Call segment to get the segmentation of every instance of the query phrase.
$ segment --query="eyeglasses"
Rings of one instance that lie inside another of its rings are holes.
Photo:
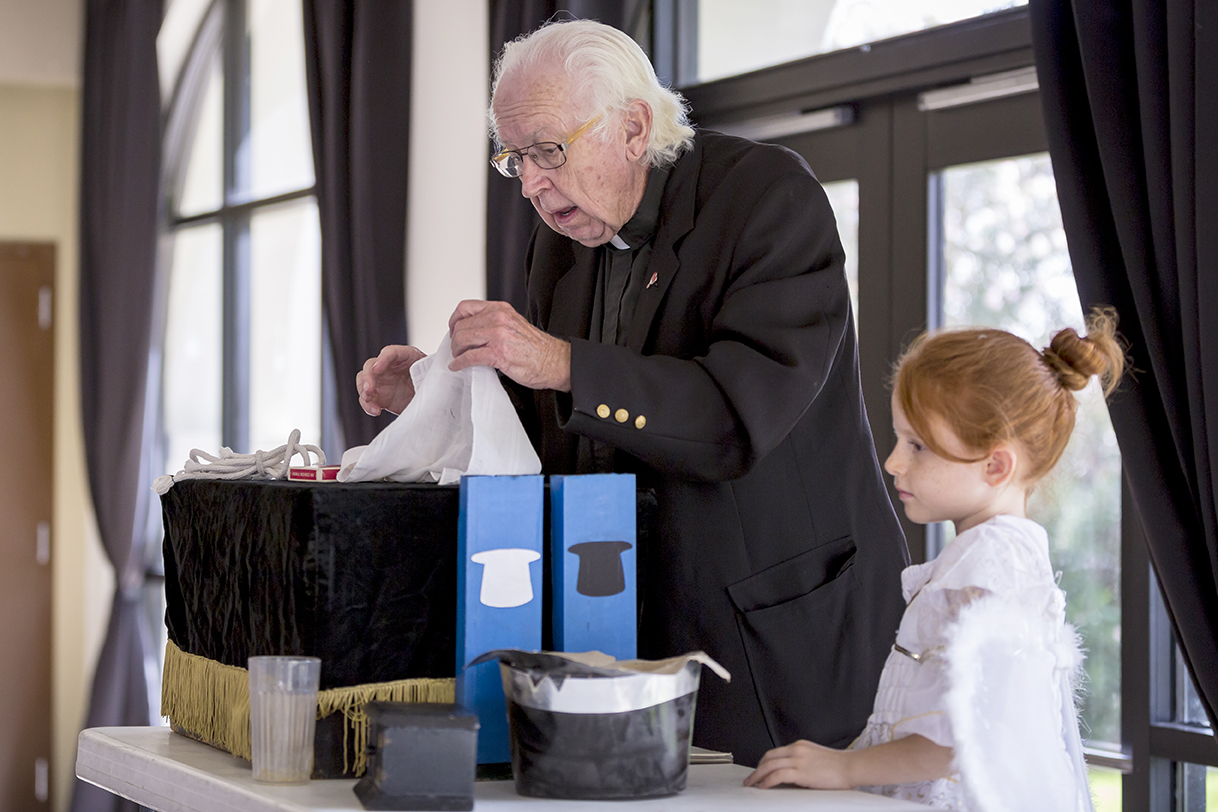
[[[580,127],[563,142],[538,142],[524,148],[515,150],[506,149],[493,156],[489,161],[504,177],[515,178],[523,173],[524,159],[526,155],[541,169],[557,169],[567,161],[566,149],[591,127],[601,116],[597,115]]]

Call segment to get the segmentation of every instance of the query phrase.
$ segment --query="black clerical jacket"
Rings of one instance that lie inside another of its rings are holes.
[[[909,561],[904,539],[885,488],[862,401],[857,350],[842,249],[827,197],[805,162],[791,151],[709,132],[698,132],[693,147],[676,162],[666,185],[657,232],[625,346],[588,340],[598,252],[541,226],[528,252],[528,318],[548,333],[571,341],[571,393],[523,392],[522,420],[536,443],[546,474],[591,472],[596,465],[591,440],[613,446],[613,471],[636,473],[639,486],[655,488],[659,509],[658,540],[641,551],[639,654],[653,659],[703,649],[732,672],[730,685],[706,672],[697,701],[694,740],[699,746],[732,751],[740,763],[754,764],[767,749],[802,738],[842,747],[860,732],[871,710],[878,678],[904,608],[898,574]]]

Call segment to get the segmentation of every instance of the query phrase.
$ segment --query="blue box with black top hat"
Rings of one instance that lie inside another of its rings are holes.
[[[550,477],[550,547],[553,594],[551,619],[554,650],[574,652],[599,651],[625,661],[637,656],[636,505],[634,474],[594,474]]]

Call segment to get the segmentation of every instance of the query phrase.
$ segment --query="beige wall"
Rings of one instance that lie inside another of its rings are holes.
[[[54,411],[52,575],[53,589],[53,737],[52,790],[55,810],[64,810],[74,770],[76,736],[84,721],[93,666],[107,622],[114,577],[98,541],[86,487],[78,386],[77,273],[77,206],[79,94],[75,88],[0,85],[0,240],[53,241],[57,257],[54,310],[55,372],[51,405]]]
[[[52,587],[53,591],[52,692],[53,743],[51,789],[54,810],[65,811],[74,771],[76,737],[84,722],[94,661],[103,639],[114,578],[100,547],[87,494],[79,406],[77,332],[77,209],[81,0],[0,0],[0,240],[52,241],[56,246],[54,390],[49,401],[54,413],[53,446]]]
[[[79,86],[80,56],[83,0],[0,0],[0,85],[74,87]]]

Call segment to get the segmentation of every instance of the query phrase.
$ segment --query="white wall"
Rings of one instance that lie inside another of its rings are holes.
[[[485,112],[489,89],[488,24],[486,0],[449,0],[442,2],[415,2],[415,9],[407,231],[407,312],[409,341],[430,354],[446,334],[448,319],[460,299],[485,297],[485,230],[487,155]]]

